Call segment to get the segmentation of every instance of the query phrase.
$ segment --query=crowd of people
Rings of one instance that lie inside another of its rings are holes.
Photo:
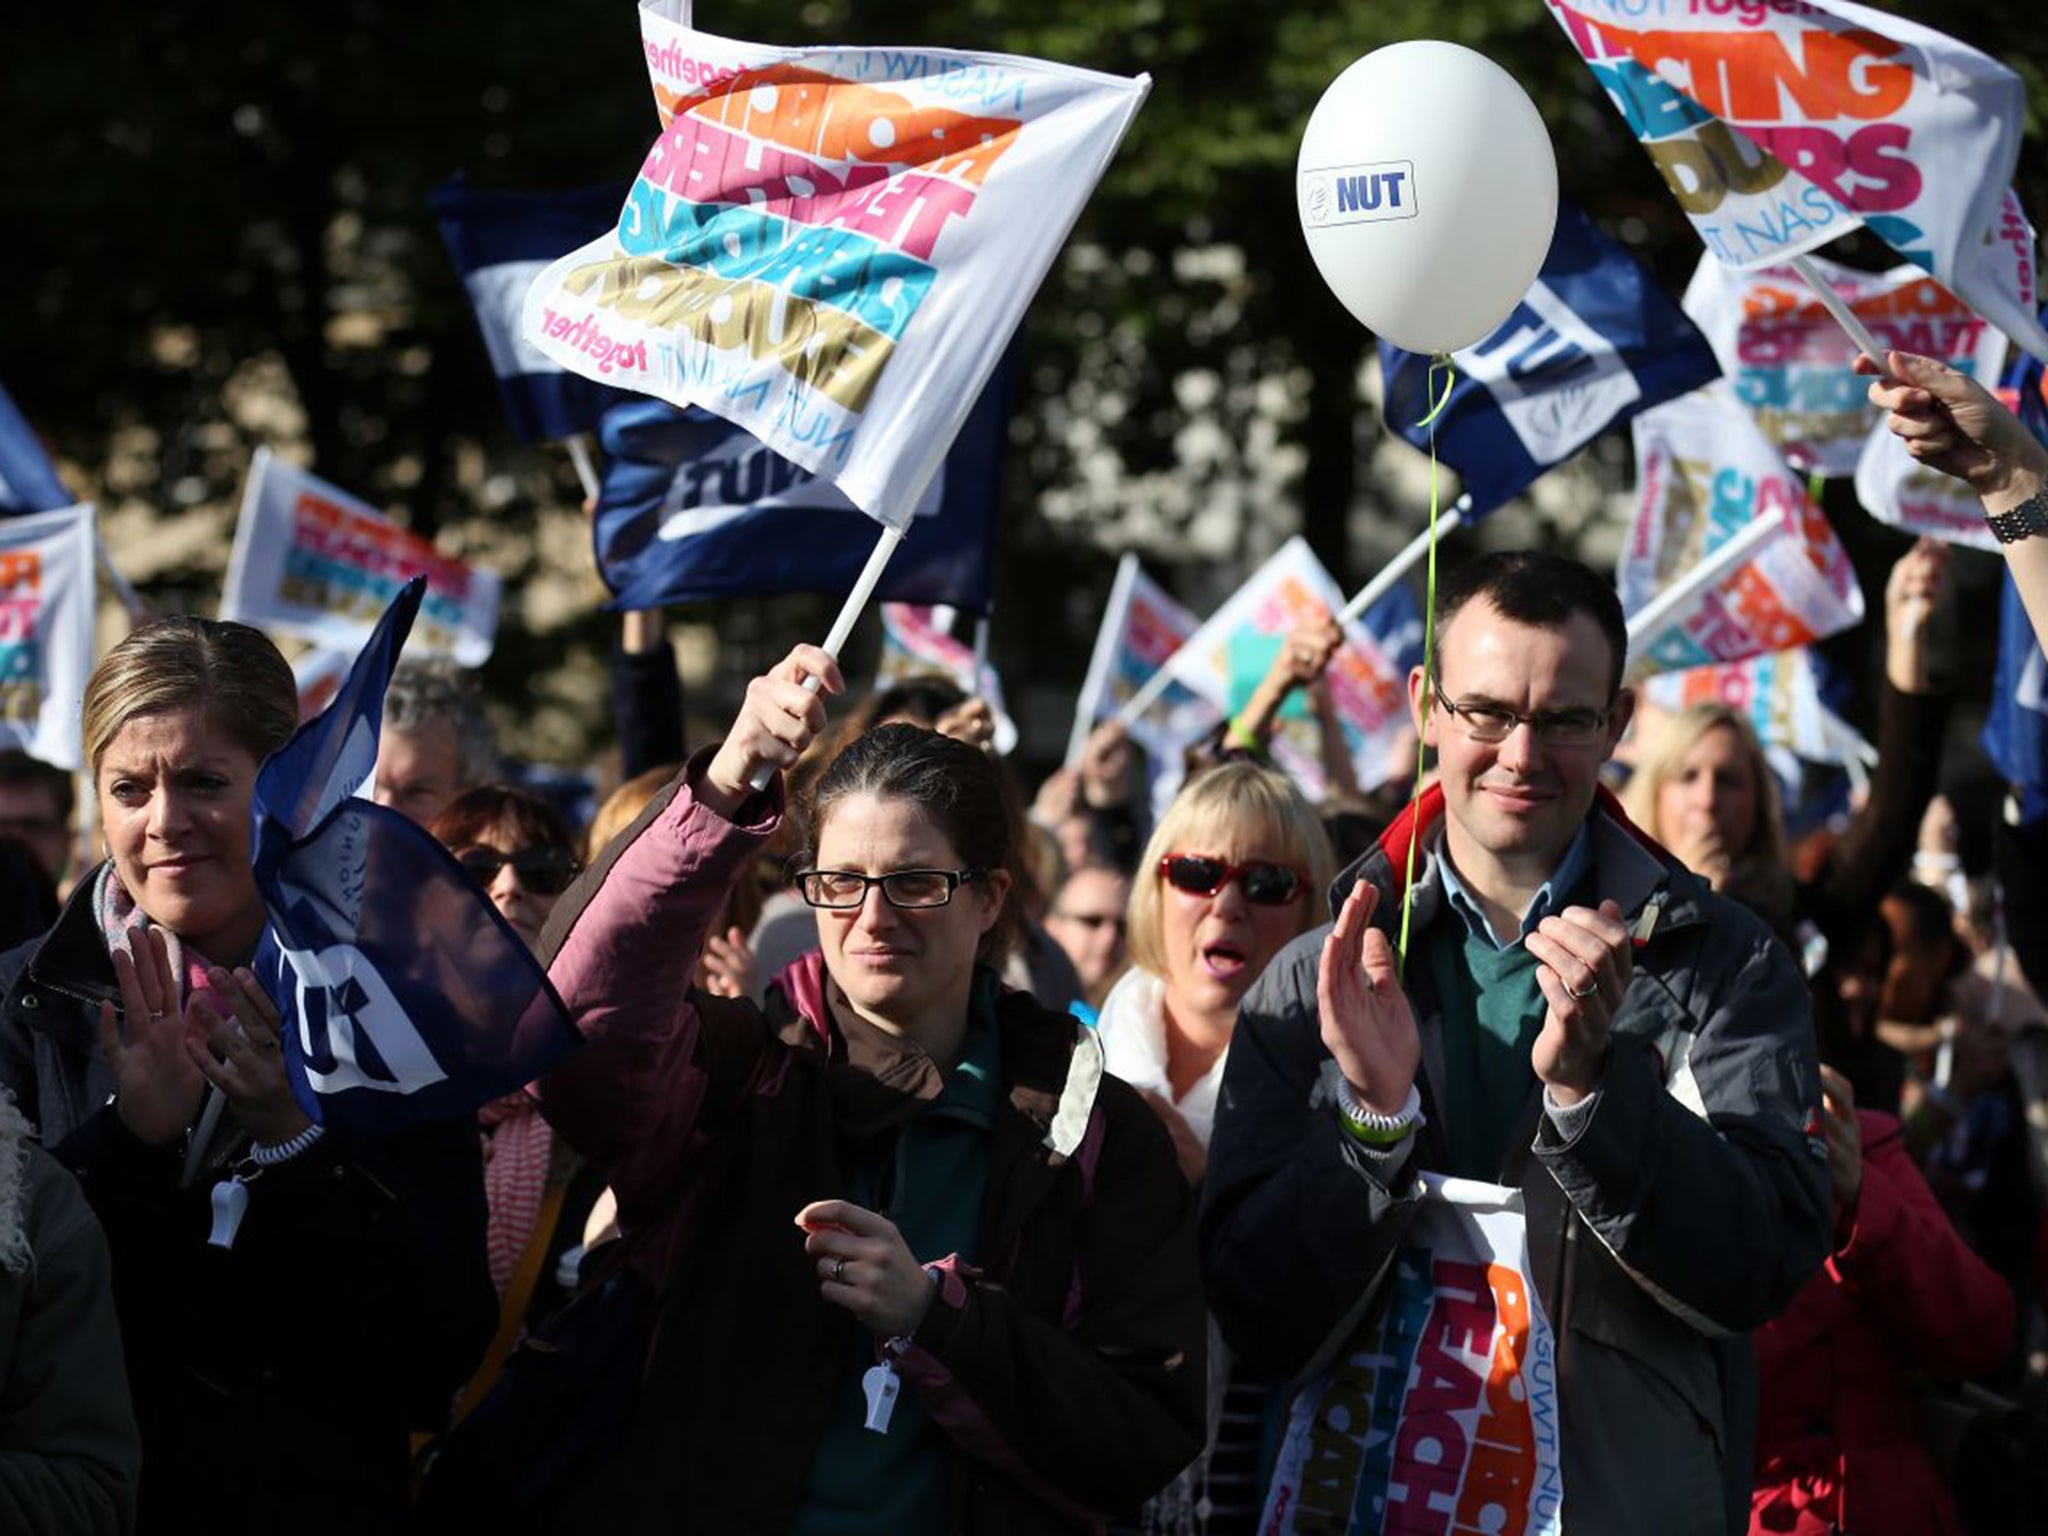
[[[674,669],[655,619],[638,617],[613,666],[623,781],[585,828],[502,774],[473,686],[445,662],[404,665],[387,699],[374,794],[430,831],[541,961],[584,1043],[538,1081],[459,1120],[374,1136],[317,1123],[290,1089],[283,1019],[250,968],[267,919],[249,864],[255,772],[298,725],[292,673],[266,638],[238,624],[170,617],[135,629],[93,671],[82,716],[102,858],[74,860],[69,775],[0,753],[0,869],[8,892],[0,1006],[0,1529],[34,1532],[646,1531],[1226,1533],[1325,1527],[1262,1510],[1302,1390],[1379,1308],[1439,1176],[1505,1187],[1526,1217],[1527,1272],[1553,1332],[1565,1529],[1574,1532],[1989,1532],[2038,1527],[2048,1419],[2048,900],[2040,825],[2001,820],[1994,868],[1963,867],[1940,777],[1947,685],[1929,650],[1946,562],[1925,545],[1905,554],[1886,589],[1878,759],[1863,798],[1835,822],[1793,837],[1775,769],[1744,714],[1713,704],[1654,719],[1625,684],[1628,633],[1611,581],[1566,558],[1517,550],[1468,559],[1438,587],[1434,654],[1409,685],[1430,779],[1311,801],[1265,752],[1283,701],[1319,682],[1342,636],[1325,618],[1294,633],[1245,712],[1189,751],[1184,788],[1155,815],[1137,747],[1112,723],[1031,796],[995,751],[989,706],[936,677],[853,698],[833,656],[802,645],[753,683],[724,736],[686,753]],[[1916,456],[1975,485],[1990,517],[2042,500],[2048,452],[1965,378],[1894,353],[1871,391]],[[2048,630],[2048,541],[2009,546],[2028,612]]]

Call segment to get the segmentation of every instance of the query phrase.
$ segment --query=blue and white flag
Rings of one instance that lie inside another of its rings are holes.
[[[520,313],[528,285],[550,262],[613,228],[627,192],[624,183],[555,192],[473,189],[460,174],[432,191],[430,204],[467,293],[516,433],[527,443],[564,438],[594,430],[602,413],[627,395],[602,380],[570,373],[520,336]]]
[[[0,516],[59,510],[73,505],[75,498],[67,492],[32,428],[4,389],[0,386]]]
[[[2002,575],[1999,650],[1990,704],[1980,743],[2005,781],[2021,790],[2022,820],[2031,822],[2048,813],[2048,663],[2009,571]],[[2001,381],[2001,394],[2010,394],[2009,404],[2039,439],[2048,444],[2048,384],[2041,361],[2017,353]]]
[[[448,851],[403,814],[356,794],[374,770],[384,693],[426,589],[415,577],[385,613],[332,704],[261,765],[253,795],[254,873],[270,918],[254,966],[284,1021],[285,1057],[294,1097],[321,1124],[374,1133],[465,1115],[537,1078],[580,1040],[540,962]]]
[[[740,427],[697,407],[679,408],[648,398],[607,411],[599,432],[607,463],[593,528],[597,567],[623,610],[719,597],[809,591],[843,594],[850,590],[874,546],[876,528],[835,485],[786,460]],[[984,615],[990,610],[995,530],[1003,496],[1011,359],[999,365],[921,500],[875,594],[882,601],[949,606]]]
[[[1637,259],[1603,234],[1581,208],[1561,199],[1553,244],[1528,295],[1492,335],[1452,356],[1457,373],[1448,404],[1434,424],[1438,455],[1458,472],[1471,503],[1467,524],[1492,512],[1604,430],[1718,377],[1721,370],[1705,337]],[[1431,429],[1415,425],[1429,415],[1428,358],[1381,343],[1380,352],[1385,384],[1385,419],[1416,447],[1428,450]]]

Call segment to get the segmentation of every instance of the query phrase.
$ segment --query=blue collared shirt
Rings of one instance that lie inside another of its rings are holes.
[[[1526,937],[1546,917],[1557,911],[1586,874],[1591,862],[1591,821],[1583,821],[1549,880],[1538,890],[1510,944]],[[1460,915],[1472,937],[1484,938],[1495,950],[1508,947],[1493,930],[1485,914],[1453,868],[1446,849],[1439,849],[1439,865],[1445,894],[1452,909]]]

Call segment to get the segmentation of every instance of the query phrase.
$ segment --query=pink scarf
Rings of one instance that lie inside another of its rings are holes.
[[[488,1134],[484,1180],[488,1211],[487,1240],[489,1270],[501,1300],[534,1233],[546,1189],[552,1150],[552,1132],[533,1098],[521,1090],[485,1105],[478,1113],[479,1124]]]
[[[167,1010],[181,1013],[189,999],[202,996],[222,1019],[232,1021],[234,1015],[229,1000],[212,987],[206,975],[212,963],[167,926],[153,922],[131,897],[111,861],[101,866],[92,903],[110,955],[120,951],[139,964],[144,932],[155,926],[165,934],[173,972],[180,982],[180,995]]]

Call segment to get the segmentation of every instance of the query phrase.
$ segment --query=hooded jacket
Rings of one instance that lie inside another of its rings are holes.
[[[654,1343],[622,1455],[573,1512],[573,1529],[670,1530],[681,1508],[705,1531],[764,1533],[788,1529],[845,1360],[847,1313],[825,1302],[793,1216],[808,1202],[841,1196],[862,1142],[903,1124],[943,1091],[944,1073],[915,1043],[829,1010],[821,955],[791,965],[761,1005],[692,991],[695,956],[726,895],[777,826],[780,808],[757,796],[758,822],[739,827],[694,799],[685,771],[558,904],[542,941],[552,979],[588,1042],[540,1084],[544,1109],[562,1134],[608,1173],[639,1269],[660,1298]],[[944,1276],[896,1368],[953,1445],[948,1530],[1003,1533],[1087,1530],[1165,1485],[1202,1447],[1205,1320],[1195,1248],[1193,1203],[1162,1126],[1132,1089],[1102,1074],[1099,1047],[1077,1021],[1009,992],[997,1001],[1001,1086],[974,1264],[936,1256]]]
[[[1652,922],[1611,1027],[1611,1047],[1597,1097],[1566,1138],[1546,1112],[1535,1076],[1497,1180],[1525,1197],[1532,1276],[1557,1336],[1565,1526],[1571,1533],[1718,1532],[1746,1527],[1754,1425],[1753,1364],[1744,1335],[1777,1313],[1828,1252],[1830,1209],[1814,1040],[1805,988],[1792,957],[1753,914],[1718,897],[1635,828],[1604,790],[1591,812],[1596,899],[1617,901],[1629,926]],[[1368,1148],[1341,1129],[1335,1098],[1341,1075],[1320,1038],[1316,977],[1327,924],[1284,949],[1244,1000],[1224,1084],[1204,1191],[1203,1238],[1211,1300],[1231,1349],[1278,1379],[1300,1378],[1332,1358],[1371,1306],[1420,1196],[1417,1170],[1448,1167],[1444,1031],[1473,1025],[1444,1018],[1426,964],[1409,964],[1404,981],[1421,1039],[1423,1127],[1388,1153]],[[1333,909],[1361,878],[1380,888],[1375,925],[1398,934],[1403,862],[1417,817],[1421,848],[1412,922],[1448,921],[1439,864],[1443,791],[1433,786],[1332,888]]]

